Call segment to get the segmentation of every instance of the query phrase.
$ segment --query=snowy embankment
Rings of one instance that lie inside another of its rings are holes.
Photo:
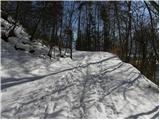
[[[123,62],[113,54],[105,52],[95,52],[73,51],[73,61],[69,58],[61,58],[58,60],[51,60],[38,57],[36,53],[32,54],[22,51],[16,51],[10,42],[4,42],[2,39],[2,57],[1,61],[2,63],[1,68],[2,74],[1,79],[2,98],[1,117],[4,118],[115,118],[158,118],[159,114],[158,87],[144,76],[135,68],[131,65]]]

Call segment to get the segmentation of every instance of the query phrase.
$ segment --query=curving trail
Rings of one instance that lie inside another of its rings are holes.
[[[2,69],[4,76],[2,74],[2,107],[1,111],[2,111],[1,117],[4,118],[52,118],[52,119],[61,118],[110,118],[114,119],[119,118],[158,118],[158,96],[159,92],[157,86],[151,82],[144,76],[135,68],[131,65],[123,62],[117,57],[110,53],[100,52],[91,52],[75,51],[73,54],[73,60],[66,58],[53,62],[47,62],[41,59],[32,59],[32,63],[30,57],[25,57],[22,53],[21,57],[21,61],[15,61],[19,56],[14,56],[15,58],[7,61],[7,55],[2,58]],[[14,65],[16,66],[14,68],[8,69],[9,65]],[[11,74],[16,67],[16,74]],[[25,58],[25,62],[20,62]],[[8,61],[12,61],[7,65]]]

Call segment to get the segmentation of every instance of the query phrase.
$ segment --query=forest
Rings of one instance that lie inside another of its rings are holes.
[[[35,0],[31,1],[11,1],[1,1],[1,55],[1,118],[6,119],[82,119],[159,119],[159,0],[143,0],[101,1],[39,1]]]
[[[73,49],[84,51],[101,51],[110,52],[115,54],[124,61],[130,63],[140,70],[146,76],[157,84],[159,83],[156,79],[159,61],[158,54],[159,56],[159,40],[158,36],[159,22],[159,6],[157,1],[94,1],[38,1],[2,1],[1,6],[1,12],[2,18],[7,19],[10,15],[14,21],[12,21],[13,25],[10,29],[7,36],[2,34],[2,39],[3,37],[6,41],[9,36],[14,36],[14,30],[18,24],[22,25],[30,36],[30,41],[38,41],[42,43],[49,48],[48,55],[49,57],[53,57],[54,48],[58,46],[60,57],[65,57],[62,53],[62,49],[65,49],[65,52],[71,54],[68,56],[72,58],[72,53]]]

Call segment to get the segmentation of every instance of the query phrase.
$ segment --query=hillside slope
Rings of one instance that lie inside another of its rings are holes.
[[[40,58],[37,53],[33,54],[27,53],[29,52],[15,50],[12,42],[6,42],[2,39],[1,46],[2,50],[1,54],[2,60],[1,71],[1,83],[2,95],[1,118],[72,118],[134,118],[158,118],[159,114],[159,105],[158,96],[159,94],[158,87],[144,76],[135,68],[131,65],[123,62],[116,56],[110,53],[104,52],[96,52],[74,51],[73,54],[73,61],[69,58],[61,58],[58,60],[51,60],[47,58]]]

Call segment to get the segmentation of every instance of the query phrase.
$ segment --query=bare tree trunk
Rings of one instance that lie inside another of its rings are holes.
[[[16,11],[15,16],[14,20],[15,18],[15,22],[13,28],[10,29],[12,30],[9,30],[8,37],[12,36],[16,36],[15,35],[14,31],[17,25],[19,16],[19,11],[20,5],[20,1],[17,1]]]
[[[74,11],[74,5],[73,3],[72,10],[69,14],[69,27],[70,31],[68,37],[69,37],[69,41],[70,55],[71,60],[72,58],[72,44],[73,40],[72,35],[72,19]]]
[[[81,49],[81,33],[80,29],[81,17],[81,7],[79,10],[78,24],[78,30],[77,34],[78,32],[77,37],[78,38],[77,41],[78,39],[77,44],[77,49]]]
[[[72,31],[70,34],[70,39],[69,37],[70,41],[70,57],[72,60],[72,40],[73,42],[72,37]]]
[[[97,47],[98,49],[96,50],[100,50],[100,34],[99,36],[100,32],[99,34],[100,30],[99,31],[100,23],[100,13],[99,12],[100,10],[98,5],[98,20],[97,33],[97,39],[98,37],[97,42]]]
[[[118,32],[120,44],[122,52],[123,53],[125,53],[124,52],[124,49],[122,44],[121,33],[121,29],[119,17],[118,11],[117,2],[113,2],[114,4],[116,17],[118,28]],[[123,55],[123,54],[122,55],[119,57],[122,57],[122,60],[124,56]]]
[[[63,24],[63,16],[61,16],[61,26],[60,30],[61,28],[60,33],[60,37],[58,45],[60,54],[60,58],[61,57],[62,51],[62,36]]]
[[[156,56],[156,58],[157,60],[159,56],[157,50],[156,51],[155,40],[155,36],[154,38],[155,31],[153,25],[153,20],[151,12],[149,7],[147,3],[144,1],[145,4],[148,10],[150,16],[151,28],[152,34],[152,38],[153,38],[151,42],[152,44],[153,49]]]
[[[130,39],[131,29],[131,1],[128,1],[128,17],[129,21],[128,19],[128,25],[127,29],[129,29],[125,32],[127,32],[126,39],[127,37],[126,44],[126,61],[129,62],[130,60],[130,56],[128,56],[128,44]],[[132,44],[132,43],[131,42],[131,44]]]
[[[53,46],[52,35],[53,34],[54,34],[55,27],[53,26],[50,30],[50,45],[49,43],[50,47],[50,48],[48,52],[48,56],[49,56],[51,60],[52,56]]]
[[[33,41],[35,33],[36,33],[38,26],[41,20],[41,14],[37,22],[31,35],[30,40]]]

